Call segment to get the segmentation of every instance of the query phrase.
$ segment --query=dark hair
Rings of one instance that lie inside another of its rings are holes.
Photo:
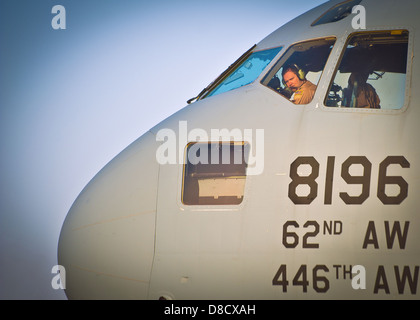
[[[290,64],[292,65],[287,65],[284,67],[283,68],[282,72],[282,76],[283,78],[286,72],[292,71],[300,80],[304,80],[305,78],[305,72],[301,69],[295,64]]]

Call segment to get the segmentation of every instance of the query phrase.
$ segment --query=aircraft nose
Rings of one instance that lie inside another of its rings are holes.
[[[65,284],[66,294],[69,299],[147,299],[154,252],[156,205],[159,166],[156,160],[156,141],[154,135],[148,132],[125,149],[96,175],[80,194],[71,208],[62,227],[58,248],[58,263],[65,268]]]

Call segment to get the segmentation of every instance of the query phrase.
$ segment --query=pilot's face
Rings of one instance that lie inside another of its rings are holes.
[[[303,81],[299,79],[299,77],[292,71],[287,71],[284,75],[283,77],[284,81],[289,88],[294,92],[303,84]]]

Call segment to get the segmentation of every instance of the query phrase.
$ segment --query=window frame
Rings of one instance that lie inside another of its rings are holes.
[[[307,39],[295,42],[290,44],[287,48],[282,50],[280,55],[276,61],[272,61],[272,65],[268,71],[261,77],[260,84],[264,87],[275,93],[280,97],[291,104],[292,106],[303,107],[307,106],[316,101],[317,97],[324,88],[320,86],[323,80],[325,70],[328,65],[333,57],[333,55],[338,46],[340,46],[340,38],[335,35],[328,35],[330,36],[325,36]],[[312,100],[307,104],[296,104],[291,101],[285,96],[280,93],[272,88],[268,84],[275,74],[277,74],[287,61],[293,54],[293,53],[286,57],[290,49],[300,44],[311,42],[321,41],[323,40],[327,41],[330,40],[334,40],[333,46],[330,51],[320,75],[318,81],[315,85],[317,87]],[[277,69],[277,67],[280,63],[280,68]],[[326,75],[328,76],[328,72]]]
[[[405,112],[409,106],[411,93],[412,59],[413,61],[413,42],[414,32],[411,27],[403,26],[394,26],[396,27],[382,28],[371,28],[359,31],[346,32],[342,37],[342,43],[340,48],[337,48],[339,51],[333,63],[334,70],[331,74],[327,85],[325,87],[325,92],[320,100],[323,111],[335,112],[339,112],[384,114],[397,114]],[[400,109],[387,109],[379,108],[381,109],[363,108],[339,107],[327,106],[325,103],[331,87],[336,77],[339,68],[350,41],[353,37],[359,34],[379,33],[383,32],[402,31],[408,31],[407,61],[406,70],[406,74],[404,94],[403,93],[404,101]]]

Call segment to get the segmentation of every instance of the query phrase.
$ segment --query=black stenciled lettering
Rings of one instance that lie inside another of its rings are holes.
[[[293,279],[292,284],[295,286],[302,286],[302,289],[305,294],[307,292],[307,288],[309,284],[309,282],[307,279],[307,266],[305,265],[301,265],[294,278]]]
[[[299,224],[295,221],[286,221],[283,227],[283,233],[282,242],[285,247],[290,249],[298,247],[299,241],[299,235],[293,230],[299,228]],[[317,221],[307,221],[303,226],[304,229],[308,228],[313,227],[313,231],[307,231],[303,237],[302,246],[303,249],[319,248],[319,244],[310,242],[307,239],[315,237],[319,234],[320,226]]]
[[[377,194],[378,198],[382,201],[383,204],[389,205],[396,204],[400,204],[408,195],[408,184],[402,177],[398,176],[387,176],[387,169],[389,165],[394,164],[399,164],[403,168],[410,168],[410,164],[405,157],[401,156],[389,156],[383,161],[382,161],[379,167],[378,187]],[[398,185],[400,189],[400,193],[395,196],[388,196],[385,191],[386,184]]]
[[[291,179],[288,190],[288,196],[294,204],[301,205],[308,205],[312,203],[318,195],[318,184],[316,180],[319,176],[320,165],[314,157],[308,156],[297,157],[291,164],[289,175]],[[348,192],[340,192],[339,196],[345,204],[352,205],[361,205],[369,198],[370,194],[372,163],[364,156],[349,156],[343,163],[341,167],[341,178],[349,185],[361,185],[361,191],[359,195],[355,195]],[[408,196],[408,183],[402,176],[387,176],[387,170],[390,165],[399,165],[403,168],[410,168],[410,164],[404,156],[388,156],[385,160],[380,163],[379,168],[377,191],[377,197],[384,205],[397,205],[403,202]],[[332,201],[334,180],[335,156],[327,156],[324,201],[324,205],[331,205]],[[390,185],[395,185],[399,187],[399,193],[396,195],[388,195],[385,188]],[[303,175],[299,174],[298,170],[301,165],[309,165],[312,172],[308,175]],[[358,175],[351,174],[350,169],[354,165],[360,165],[363,169],[363,175]],[[298,186],[309,186],[309,191],[307,195],[298,194]]]
[[[287,292],[287,287],[289,283],[287,280],[286,269],[286,265],[281,265],[275,275],[272,281],[272,285],[275,286],[281,286],[283,292]]]
[[[350,196],[348,193],[342,192],[339,195],[342,200],[347,204],[361,204],[369,197],[370,191],[370,186],[371,170],[372,166],[370,162],[366,157],[362,156],[351,156],[343,163],[341,175],[345,182],[349,184],[362,184],[362,193],[358,196]],[[350,166],[355,164],[359,164],[363,166],[364,171],[362,176],[354,176],[350,175],[349,170]]]
[[[319,174],[319,164],[314,157],[299,157],[290,165],[290,177],[293,181],[289,184],[288,197],[292,200],[294,204],[310,204],[317,197],[318,185],[315,180],[316,180]],[[300,176],[298,173],[298,167],[305,164],[310,165],[312,169],[312,173],[307,176]],[[297,187],[300,185],[308,185],[310,189],[310,193],[306,196],[301,196],[297,195]]]
[[[333,185],[334,171],[335,157],[333,156],[329,156],[327,160],[327,169],[326,174],[325,187],[324,204],[329,205],[333,204],[332,203],[332,195]]]
[[[313,232],[307,232],[303,237],[303,248],[319,248],[319,244],[317,243],[308,243],[308,238],[310,237],[314,237],[318,235],[320,227],[318,223],[315,221],[308,221],[304,224],[304,228],[307,228],[311,226],[315,227]]]
[[[404,227],[405,228],[401,229],[401,225],[399,221],[394,222],[391,229],[389,221],[384,221],[384,230],[386,241],[387,249],[393,249],[396,237],[397,237],[400,250],[404,250],[407,242],[410,222],[408,221],[404,222]],[[379,245],[377,233],[375,223],[374,221],[369,221],[365,235],[362,248],[365,249],[371,244],[375,249],[379,249]]]
[[[366,249],[368,245],[373,245],[375,249],[378,249],[379,247],[378,239],[377,235],[374,221],[369,221],[365,236],[363,244],[363,249]]]
[[[326,265],[316,265],[312,270],[312,286],[315,292],[320,293],[326,293],[330,287],[330,283],[327,277],[329,270]],[[307,293],[310,282],[308,271],[309,267],[305,264],[302,264],[294,275],[292,281],[292,286],[297,287],[301,287],[303,293]],[[289,286],[289,282],[287,279],[287,265],[282,264],[279,268],[274,277],[272,281],[273,286],[282,286],[282,292],[287,292],[287,287]]]
[[[377,274],[374,287],[374,294],[378,294],[379,290],[384,290],[386,294],[390,294],[390,291],[386,275],[385,270],[383,265],[379,265],[381,266],[378,266]]]
[[[316,265],[313,269],[313,286],[314,290],[318,293],[325,293],[329,290],[329,286],[330,287],[328,278],[319,275],[318,272],[319,271],[329,272],[329,268],[324,265]],[[324,285],[319,285],[322,284]]]
[[[292,226],[298,229],[299,225],[296,221],[287,221],[283,226],[283,245],[287,248],[294,248],[298,245],[299,241],[299,239],[298,235],[294,232],[289,231],[289,226]],[[293,241],[289,241],[288,238],[291,238],[292,240]]]
[[[390,231],[389,221],[385,221],[385,231],[387,246],[388,249],[392,249],[394,244],[395,237],[397,234],[399,243],[400,249],[405,249],[405,247],[407,239],[409,226],[409,221],[406,221],[404,225],[404,229],[405,230],[401,231],[400,222],[398,221],[394,222],[392,229],[392,231]]]
[[[405,289],[405,284],[408,282],[411,294],[415,295],[417,292],[417,288],[419,272],[419,266],[415,266],[414,271],[414,275],[412,275],[409,266],[404,266],[403,269],[402,275],[400,275],[399,267],[398,266],[394,266],[394,270],[399,294],[403,294]]]

